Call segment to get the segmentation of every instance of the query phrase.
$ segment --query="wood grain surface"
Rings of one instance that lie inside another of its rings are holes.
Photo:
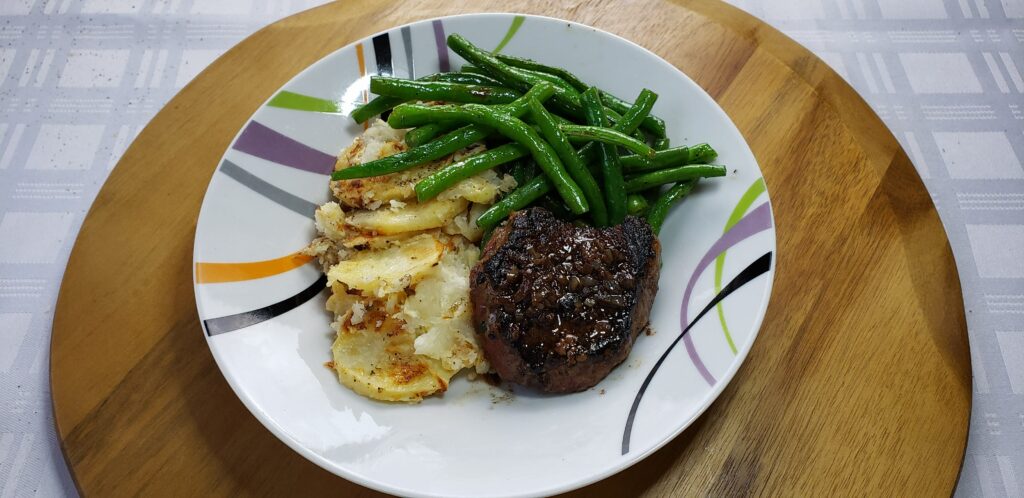
[[[963,459],[971,400],[971,369],[960,285],[948,241],[925,188],[896,140],[858,95],[823,62],[783,35],[739,10],[711,0],[680,1],[578,2],[561,0],[484,2],[348,0],[289,17],[256,33],[216,61],[161,110],[130,147],[102,189],[83,226],[69,262],[54,320],[51,365],[54,406],[60,440],[80,491],[87,496],[154,495],[221,495],[368,496],[377,494],[327,473],[284,446],[243,407],[215,366],[198,322],[191,280],[192,246],[197,215],[206,186],[230,140],[259,105],[294,74],[335,49],[384,29],[420,19],[463,12],[510,11],[554,16],[586,23],[633,40],[683,70],[718,101],[750,143],[771,192],[778,236],[778,267],[767,317],[746,363],[712,407],[677,439],[634,467],[575,493],[580,496],[742,495],[746,494],[935,496],[952,493]]]

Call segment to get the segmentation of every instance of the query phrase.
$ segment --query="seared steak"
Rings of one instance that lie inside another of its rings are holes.
[[[660,246],[649,225],[641,219],[629,217],[622,224],[607,228],[579,226],[558,219],[541,207],[514,213],[505,225],[496,229],[470,277],[474,324],[481,338],[486,357],[502,379],[553,393],[577,392],[594,386],[627,357],[638,334],[648,325],[650,311],[656,291],[660,264]]]

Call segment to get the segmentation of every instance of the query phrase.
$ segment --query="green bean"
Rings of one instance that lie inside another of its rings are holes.
[[[406,144],[411,147],[416,147],[424,144],[445,133],[461,126],[459,122],[439,122],[424,125],[408,131],[405,137]]]
[[[448,73],[439,73],[437,81],[443,81],[455,83],[496,86],[503,86],[499,81],[484,74],[477,74],[461,72],[450,72]]]
[[[653,115],[647,115],[641,124],[644,129],[656,137],[661,138],[666,136],[665,124],[663,120]],[[600,91],[602,102],[607,106],[620,113],[625,113],[631,105],[627,102],[620,99],[609,93],[604,91]]]
[[[394,127],[403,127],[392,123],[420,123],[432,121],[457,120],[464,121],[491,129],[528,148],[540,167],[551,180],[554,187],[570,209],[576,214],[587,212],[589,207],[585,197],[579,187],[569,176],[551,145],[545,141],[529,126],[519,119],[494,108],[477,104],[427,106],[416,104],[402,104],[394,109],[388,121]]]
[[[515,180],[517,186],[524,185],[536,175],[536,162],[531,158],[524,158],[514,162],[511,170],[511,174]]]
[[[468,85],[466,84],[434,81],[430,82],[418,81],[397,78],[374,76],[370,78],[370,90],[378,95],[401,98],[407,101],[413,100],[457,102],[462,103],[500,104],[510,103],[522,95],[518,92],[504,87],[496,86]]]
[[[606,128],[598,126],[588,126],[568,124],[563,124],[558,127],[568,136],[570,140],[579,142],[592,141],[597,141],[616,146],[620,146],[632,151],[642,156],[654,157],[655,152],[650,146],[632,137],[614,129]]]
[[[565,124],[577,124],[572,121],[558,114],[553,113],[549,112],[549,113],[556,122],[556,123],[560,125]],[[523,116],[526,117],[531,117],[529,113]]]
[[[511,66],[523,69],[549,74],[560,78],[580,92],[586,91],[589,86],[572,73],[564,69],[552,66],[548,66],[526,58],[522,58],[503,54],[496,54],[496,57],[501,61]]]
[[[627,134],[635,131],[649,114],[654,104],[658,98],[658,95],[649,89],[642,89],[634,103],[627,111],[623,112],[621,120],[616,123],[615,129],[619,131]]]
[[[645,190],[651,187],[664,184],[699,178],[726,176],[726,168],[720,165],[694,164],[669,168],[635,176],[626,180],[625,187],[626,192],[631,193]]]
[[[527,155],[529,152],[526,148],[514,143],[510,143],[484,152],[472,155],[461,161],[451,164],[420,181],[414,187],[418,202],[424,202],[435,197],[445,190],[466,179],[500,165]]]
[[[642,195],[634,194],[630,194],[627,198],[627,214],[635,216],[641,216],[645,213],[649,206],[648,202]]]
[[[500,81],[511,88],[524,92],[538,83],[545,80],[534,75],[516,69],[498,60],[493,54],[477,47],[460,35],[452,33],[447,40],[447,44],[451,49],[470,63],[481,68],[490,76]],[[557,109],[570,115],[577,116],[582,114],[578,94],[572,94],[566,88],[556,85],[552,103]]]
[[[618,163],[618,156],[614,145],[600,143],[590,149],[595,151],[602,174],[609,221],[611,225],[619,224],[624,220],[626,213],[626,195],[621,167]],[[599,126],[605,123],[604,108],[601,104],[600,98],[595,88],[590,88],[581,95],[581,101],[587,122],[592,125]]]
[[[464,64],[459,70],[464,74],[470,74],[479,75],[491,77],[487,75],[490,74],[482,68],[471,64]]]
[[[693,148],[691,161],[696,162],[703,162],[707,163],[716,159],[718,155],[716,150],[706,143],[698,144],[692,147]]]
[[[616,128],[616,124],[622,120],[623,116],[606,106],[604,108],[606,120],[609,123],[609,127]],[[629,135],[641,141],[646,141],[647,139],[643,132],[638,129],[634,129]]]
[[[356,123],[363,123],[371,118],[384,112],[404,102],[404,99],[393,97],[386,97],[382,96],[376,98],[354,110],[350,115]]]
[[[546,176],[541,175],[515,190],[483,212],[476,222],[479,227],[488,230],[492,229],[509,216],[514,211],[523,208],[549,192],[551,188],[551,183]]]
[[[707,163],[717,158],[717,152],[707,144],[699,144],[691,147],[683,146],[657,151],[652,158],[634,155],[621,156],[620,160],[624,170],[630,172],[641,172],[662,169],[667,167],[698,163]]]
[[[676,184],[658,198],[648,212],[646,218],[652,229],[656,235],[660,233],[660,229],[667,215],[669,208],[674,204],[690,193],[697,180],[691,179]]]
[[[540,128],[542,136],[551,146],[561,160],[569,174],[581,189],[587,200],[593,220],[597,226],[605,226],[608,222],[607,210],[604,203],[602,191],[582,159],[561,130],[555,118],[537,100],[530,100],[529,105],[531,115]]]
[[[663,151],[669,149],[670,145],[670,139],[666,137],[667,138],[656,138],[651,146],[657,151]]]
[[[492,132],[488,129],[483,127],[470,125],[461,127],[427,144],[376,160],[332,172],[331,180],[345,180],[383,175],[405,170],[444,157],[483,139]]]

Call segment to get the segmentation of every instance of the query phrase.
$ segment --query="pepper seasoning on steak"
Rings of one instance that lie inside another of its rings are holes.
[[[640,218],[629,217],[620,225],[604,228],[580,226],[560,220],[542,207],[515,212],[504,225],[495,229],[470,277],[473,320],[488,360],[503,380],[554,393],[579,392],[596,385],[627,357],[638,334],[647,327],[657,286],[660,263],[660,245],[648,224]]]

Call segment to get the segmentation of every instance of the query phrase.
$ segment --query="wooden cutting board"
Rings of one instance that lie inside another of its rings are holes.
[[[711,408],[676,440],[634,467],[576,493],[580,496],[785,494],[790,495],[946,495],[954,488],[964,454],[971,400],[971,367],[959,280],[948,242],[930,198],[903,149],[860,97],[823,62],[775,30],[736,9],[711,0],[682,1],[576,2],[565,0],[483,2],[346,0],[289,17],[256,33],[216,61],[161,110],[130,147],[102,189],[83,226],[69,262],[54,320],[51,363],[54,408],[61,443],[80,491],[89,496],[168,494],[190,496],[221,495],[368,496],[373,492],[332,475],[295,454],[255,420],[229,388],[212,360],[197,318],[191,278],[194,229],[203,193],[220,157],[239,128],[266,98],[303,68],[337,48],[378,31],[415,20],[463,12],[514,11],[576,20],[634,40],[683,70],[718,101],[751,144],[771,193],[778,234],[778,267],[767,318],[745,365]]]

